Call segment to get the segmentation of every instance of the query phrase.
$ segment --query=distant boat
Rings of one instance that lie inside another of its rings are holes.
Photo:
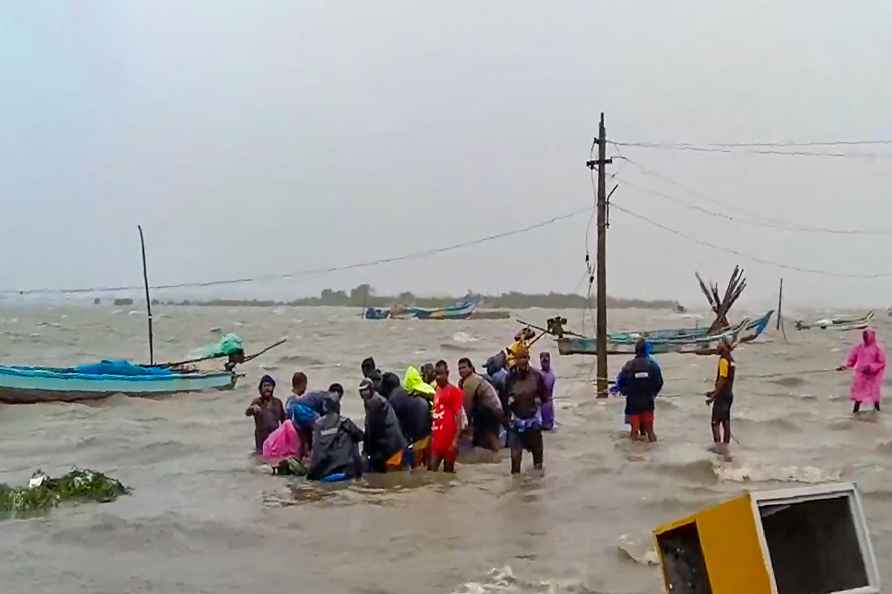
[[[366,309],[364,317],[371,320],[394,319],[450,320],[459,319],[466,319],[472,316],[481,305],[481,299],[467,299],[460,302],[440,308],[426,308],[395,305],[390,308],[380,308],[370,307]]]
[[[101,399],[116,394],[132,396],[156,396],[215,389],[226,390],[234,388],[238,375],[230,371],[206,372],[179,372],[169,369],[129,364],[130,369],[127,375],[108,373],[84,373],[81,368],[64,368],[9,366],[0,366],[0,402],[15,404],[62,401],[70,402]]]
[[[720,340],[738,341],[738,337],[750,324],[750,320],[744,320],[736,326],[716,334],[701,336],[689,336],[670,338],[648,339],[652,347],[652,353],[656,354],[671,353],[707,355],[716,353]],[[598,354],[596,337],[564,336],[557,339],[559,354],[564,355],[594,355]],[[607,354],[634,354],[636,340],[614,340],[608,337],[607,344]]]
[[[116,306],[126,306],[133,305],[134,301],[132,298],[117,298],[112,302]]]
[[[859,317],[837,317],[817,320],[812,322],[800,321],[795,321],[795,328],[800,331],[805,330],[814,329],[842,331],[861,330],[866,328],[870,325],[874,318],[874,312],[871,311],[864,315]]]

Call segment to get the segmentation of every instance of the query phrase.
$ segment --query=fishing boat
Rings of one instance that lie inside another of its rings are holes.
[[[634,343],[641,338],[647,338],[652,344],[666,340],[688,340],[705,337],[710,334],[710,328],[705,326],[698,328],[687,328],[608,332],[608,340],[617,343]],[[749,322],[738,337],[738,342],[752,342],[765,331],[774,313],[772,309],[760,317]]]
[[[180,372],[174,369],[129,364],[119,365],[126,362],[113,362],[118,364],[118,373],[88,373],[85,368],[96,366],[63,368],[16,366],[0,366],[0,402],[15,404],[63,401],[70,402],[101,399],[117,394],[146,397],[210,390],[228,390],[235,387],[238,375],[232,371],[201,372],[197,371]]]
[[[800,321],[795,322],[796,329],[801,331],[804,330],[814,329],[842,331],[862,330],[868,327],[874,319],[875,312],[871,311],[864,315],[859,317],[840,317],[821,319],[812,322]]]
[[[147,314],[149,365],[137,364],[124,360],[104,360],[98,363],[62,368],[10,365],[0,365],[0,402],[15,404],[63,401],[70,402],[101,399],[117,394],[140,397],[157,396],[209,390],[228,390],[234,388],[239,375],[234,371],[237,365],[245,363],[286,342],[282,339],[252,355],[246,356],[240,336],[228,334],[200,356],[183,361],[162,363],[155,363],[150,293],[142,229],[139,225]],[[222,371],[199,371],[192,364],[224,357],[228,358]]]
[[[720,333],[703,336],[694,336],[675,338],[648,339],[652,347],[652,353],[656,354],[671,353],[708,355],[716,353],[719,342],[723,340],[737,341],[739,336],[750,325],[750,320],[744,320],[734,327]],[[560,355],[598,355],[596,338],[579,336],[566,335],[556,339]],[[620,354],[627,355],[635,353],[635,344],[637,340],[625,340],[615,341],[608,337],[607,344],[607,354]]]
[[[388,308],[379,308],[371,307],[367,308],[364,314],[365,319],[375,320],[392,319],[450,320],[466,319],[472,316],[482,304],[480,299],[467,299],[460,302],[439,308],[424,308],[411,306],[395,305]]]

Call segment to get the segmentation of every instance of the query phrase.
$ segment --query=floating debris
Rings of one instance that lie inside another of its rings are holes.
[[[130,494],[130,489],[117,480],[97,471],[77,468],[55,480],[39,470],[34,473],[27,487],[12,487],[0,483],[0,513],[12,513],[42,511],[68,501],[93,501],[102,503],[113,501],[121,495]]]

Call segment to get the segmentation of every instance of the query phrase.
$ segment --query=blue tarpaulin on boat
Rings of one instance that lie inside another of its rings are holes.
[[[98,363],[82,365],[74,367],[75,373],[98,375],[112,375],[127,376],[150,375],[171,375],[172,371],[168,368],[156,367],[146,367],[134,364],[125,360],[104,360]]]

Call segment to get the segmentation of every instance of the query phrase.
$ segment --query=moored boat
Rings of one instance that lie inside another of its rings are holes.
[[[81,368],[63,368],[12,366],[0,366],[0,402],[15,404],[64,401],[70,402],[101,399],[117,394],[142,397],[167,395],[216,389],[225,390],[234,388],[238,375],[230,371],[200,372],[196,371],[180,372],[175,370],[129,364],[132,370],[129,374],[101,373],[85,373]]]
[[[709,336],[709,327],[705,326],[698,328],[661,329],[653,330],[608,332],[608,340],[617,343],[634,343],[640,338],[646,338],[653,344],[666,340],[690,340]],[[763,333],[767,327],[775,311],[770,310],[762,316],[749,322],[743,330],[738,340],[742,342],[750,342]]]
[[[812,322],[808,322],[800,320],[795,322],[795,326],[797,330],[805,330],[814,329],[843,331],[862,330],[868,327],[874,319],[875,312],[871,311],[864,315],[859,317],[836,317],[817,320]]]
[[[424,308],[412,306],[394,305],[389,308],[370,307],[365,310],[363,318],[372,320],[399,319],[442,320],[466,319],[472,316],[481,305],[481,301],[477,299],[468,299],[457,303],[438,308]]]
[[[652,340],[648,338],[654,354],[674,353],[707,355],[714,354],[721,340],[737,341],[739,336],[743,333],[750,324],[750,320],[744,320],[736,326],[725,331],[713,335]],[[582,354],[587,355],[594,355],[598,354],[596,337],[564,336],[557,339],[559,354],[564,355]],[[607,354],[634,354],[637,338],[633,341],[624,340],[620,341],[614,341],[608,337],[607,346]]]

